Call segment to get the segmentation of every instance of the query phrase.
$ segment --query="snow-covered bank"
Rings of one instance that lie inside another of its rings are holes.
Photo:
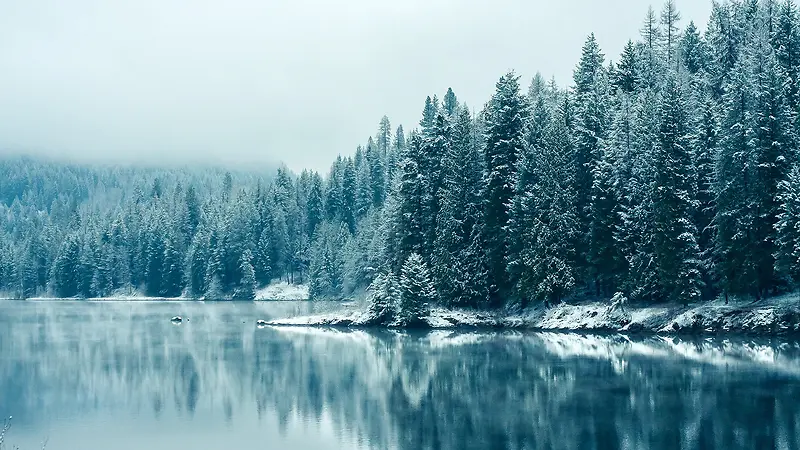
[[[289,284],[285,282],[279,281],[271,283],[267,286],[256,291],[256,300],[307,300],[310,298],[309,293],[309,286],[306,284]]]
[[[663,305],[648,307],[636,307],[596,302],[573,305],[563,304],[550,308],[533,307],[512,315],[501,311],[482,311],[433,308],[427,320],[428,325],[434,329],[473,328],[509,328],[558,331],[630,332],[670,334],[720,334],[725,333],[771,335],[800,333],[800,297],[794,295],[756,302],[737,302],[726,305],[722,302],[712,302],[697,306]],[[322,326],[358,328],[375,326],[371,317],[362,310],[321,315],[281,319],[268,322],[271,326]]]

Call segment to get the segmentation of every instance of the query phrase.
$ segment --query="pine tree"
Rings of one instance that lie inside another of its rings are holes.
[[[420,125],[423,135],[426,136],[430,131],[435,123],[435,119],[438,107],[435,101],[428,96],[425,101],[425,105],[423,111],[423,116],[420,121]]]
[[[393,232],[396,242],[393,258],[393,271],[399,271],[409,254],[422,252],[425,244],[424,219],[420,213],[424,208],[427,188],[425,179],[419,169],[419,162],[422,158],[422,139],[416,134],[412,136],[410,144],[400,167],[400,183],[398,193],[399,206],[393,221]]]
[[[376,324],[388,325],[394,321],[396,314],[395,309],[400,301],[400,291],[396,277],[392,274],[378,274],[367,289],[368,295],[368,314],[370,321]]]
[[[443,99],[443,108],[444,112],[448,117],[452,117],[456,112],[458,108],[458,102],[457,98],[452,89],[449,87]]]
[[[591,195],[591,218],[589,234],[590,249],[589,260],[591,267],[591,273],[594,279],[596,293],[607,298],[618,290],[620,278],[624,273],[623,257],[614,235],[618,232],[621,206],[618,201],[617,194],[614,184],[614,157],[613,150],[606,148],[594,165],[592,172],[593,181]]]
[[[339,155],[336,160],[332,165],[330,172],[326,181],[325,196],[325,207],[326,217],[327,221],[342,220],[343,215],[344,201],[342,191],[342,176],[344,168],[344,159]]]
[[[577,229],[577,218],[574,213],[573,168],[573,148],[567,122],[567,110],[563,107],[545,126],[540,145],[528,150],[519,162],[517,190],[513,203],[509,226],[513,244],[508,269],[511,276],[516,283],[517,293],[524,307],[531,298],[548,303],[560,301],[570,292],[575,283],[573,266],[574,256],[571,249]]]
[[[145,291],[147,295],[154,296],[160,295],[162,284],[162,277],[164,266],[164,243],[161,230],[153,230],[149,236],[145,253]]]
[[[255,271],[252,263],[253,255],[249,249],[244,251],[241,258],[240,269],[242,276],[240,281],[234,298],[238,300],[254,300],[256,296],[257,281],[256,280]]]
[[[681,19],[681,15],[677,8],[674,0],[666,0],[661,13],[661,24],[664,28],[664,42],[667,61],[672,61],[674,58],[676,44],[679,39],[679,29],[677,24]]]
[[[618,194],[620,201],[620,224],[615,237],[629,269],[622,289],[634,300],[653,300],[658,290],[658,276],[653,247],[653,187],[655,183],[656,166],[653,149],[658,145],[659,115],[658,106],[660,102],[658,95],[651,89],[646,88],[636,96],[633,106],[633,120],[629,137],[623,131],[623,152],[618,157],[618,179],[625,180],[622,189]]]
[[[594,170],[601,158],[609,120],[606,115],[609,107],[608,86],[603,66],[603,56],[592,33],[584,45],[581,59],[574,73],[575,89],[575,166],[576,174],[574,178],[576,197],[576,209],[580,222],[576,245],[577,255],[585,255],[586,261],[580,264],[583,274],[578,278],[583,278],[594,272],[605,269],[601,267],[591,267],[592,261],[598,260],[600,256],[594,253],[611,244],[604,242],[594,242],[592,237],[600,237],[597,233],[592,231],[593,226],[606,219],[592,216],[601,210],[593,211],[594,187],[595,189]]]
[[[617,67],[614,83],[615,87],[625,93],[630,94],[635,90],[640,81],[639,79],[637,55],[635,46],[633,41],[629,40],[626,45],[620,58],[620,61]]]
[[[355,214],[356,220],[364,217],[373,205],[373,190],[372,179],[370,173],[370,166],[368,162],[364,162],[357,168],[356,183],[356,189],[354,202]]]
[[[271,261],[271,255],[272,251],[271,242],[271,238],[269,234],[269,230],[266,227],[261,233],[255,245],[253,253],[253,265],[257,282],[263,284],[269,284],[272,279],[273,273]]]
[[[436,233],[437,219],[440,211],[441,191],[443,184],[443,174],[442,162],[447,156],[451,146],[451,126],[450,119],[440,112],[436,114],[433,125],[427,136],[423,138],[419,169],[425,181],[424,199],[423,209],[417,212],[421,217],[421,222],[424,239],[424,245],[420,253],[425,257],[426,261],[430,261],[430,256],[433,250]]]
[[[525,125],[526,115],[525,100],[521,95],[517,75],[510,71],[497,82],[495,93],[489,105],[485,135],[486,143],[484,154],[485,159],[483,200],[484,206],[484,223],[483,238],[485,242],[488,273],[489,300],[492,305],[497,306],[502,303],[505,292],[509,289],[506,270],[506,260],[509,250],[509,239],[507,227],[509,215],[509,208],[516,182],[516,166],[518,157],[525,147]]]
[[[186,192],[184,202],[185,202],[186,214],[183,232],[188,239],[191,239],[194,235],[200,223],[202,213],[199,200],[195,189],[193,185],[190,185]]]
[[[785,280],[795,286],[800,282],[800,165],[795,165],[794,169],[789,173],[787,179],[782,182],[779,187],[778,201],[780,202],[780,208],[775,227],[777,234],[776,240],[775,269]]]
[[[376,208],[382,207],[385,197],[385,190],[386,186],[385,171],[383,157],[376,151],[371,143],[368,143],[367,150],[365,154],[366,159],[369,166],[369,177],[372,196],[372,206]]]
[[[687,117],[683,95],[674,77],[671,76],[667,81],[661,107],[661,123],[659,131],[659,145],[655,151],[656,173],[654,196],[654,250],[662,291],[665,298],[681,301],[685,304],[700,299],[702,286],[699,249],[696,239],[697,232],[691,216],[694,202],[692,184],[693,177]]]
[[[412,253],[403,265],[399,282],[400,294],[397,309],[397,317],[396,324],[402,327],[415,327],[424,326],[430,310],[430,305],[436,300],[436,292],[427,267],[422,257],[416,253]]]
[[[715,233],[714,218],[716,210],[716,198],[714,189],[715,181],[715,159],[718,145],[719,125],[717,118],[716,104],[708,94],[697,103],[700,110],[695,113],[695,129],[693,137],[693,153],[695,177],[694,181],[697,201],[695,209],[694,219],[698,232],[698,244],[700,251],[704,283],[706,287],[705,294],[710,297],[716,294],[715,285],[715,276],[717,272],[715,265],[714,245]]]
[[[164,252],[162,262],[162,267],[161,271],[162,275],[159,294],[165,297],[177,297],[181,295],[183,288],[183,281],[184,275],[183,270],[183,266],[180,253],[171,240],[167,239],[164,245]]]
[[[355,166],[351,158],[346,158],[344,162],[344,168],[342,178],[342,221],[351,233],[355,232],[356,212],[355,206],[356,184]]]
[[[195,234],[187,252],[186,273],[188,287],[191,294],[196,297],[201,297],[207,288],[206,279],[207,264],[209,257],[209,240],[207,232],[201,227]]]
[[[309,296],[314,299],[325,298],[341,298],[343,289],[344,264],[343,253],[349,233],[344,225],[327,224],[320,232],[313,243],[311,251]]]
[[[472,119],[468,108],[459,108],[452,132],[452,145],[449,145],[442,161],[443,179],[440,194],[440,210],[437,220],[432,262],[434,280],[443,302],[451,305],[476,306],[483,304],[486,299],[485,271],[482,267],[484,260],[479,240],[481,225],[481,160],[474,141]]]
[[[113,283],[114,267],[113,255],[109,246],[103,245],[99,250],[92,282],[91,290],[99,297],[104,297],[110,295],[114,287]]]
[[[774,274],[775,228],[780,203],[777,197],[779,183],[785,179],[793,161],[797,161],[796,140],[794,133],[792,115],[787,104],[784,88],[785,79],[770,46],[765,43],[757,44],[755,58],[754,132],[756,147],[754,156],[755,178],[753,201],[756,207],[756,211],[754,237],[754,264],[757,269],[757,289],[761,295],[774,292],[777,281]]]
[[[312,176],[311,185],[306,206],[307,228],[306,232],[308,237],[312,238],[317,228],[324,218],[323,189],[323,183],[322,179],[318,173],[314,172]]]
[[[708,62],[708,51],[705,42],[699,32],[693,21],[691,21],[685,30],[679,44],[680,55],[686,68],[690,74],[694,75],[703,70],[705,70]]]
[[[388,117],[384,115],[381,119],[378,132],[376,139],[377,146],[379,153],[379,155],[382,160],[385,159],[390,149],[391,143],[391,125]]]
[[[658,84],[659,75],[660,59],[659,51],[663,37],[662,36],[662,31],[659,27],[659,20],[652,6],[649,6],[642,28],[640,32],[644,46],[643,59],[643,67],[642,80],[647,86],[652,88]]]
[[[77,277],[80,247],[75,236],[68,236],[61,246],[58,255],[53,264],[52,282],[54,292],[60,297],[75,297],[78,293],[78,282]],[[13,264],[13,273],[9,268],[7,271],[6,279],[15,279],[18,275],[16,271],[16,264]],[[9,251],[8,262],[15,261]]]
[[[786,84],[786,99],[789,109],[797,115],[800,104],[800,96],[798,88],[800,88],[800,24],[794,0],[784,0],[779,9],[776,26],[771,36],[771,41],[775,51],[775,55],[780,66],[787,77]]]

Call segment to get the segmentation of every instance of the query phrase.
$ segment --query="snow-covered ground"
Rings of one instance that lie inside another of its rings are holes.
[[[309,286],[306,284],[289,284],[285,282],[278,281],[272,283],[269,285],[256,291],[256,300],[309,300]]]
[[[772,335],[800,333],[800,295],[789,295],[759,302],[733,301],[727,305],[720,301],[687,307],[677,304],[642,307],[627,306],[600,302],[590,302],[572,305],[564,303],[548,309],[541,306],[532,307],[515,314],[457,309],[433,308],[428,319],[428,325],[434,329],[477,328],[518,328],[555,331],[638,332],[665,334],[712,334],[731,333]],[[274,320],[268,323],[275,326],[309,326],[366,327],[372,325],[365,312],[351,310],[314,316],[298,317]]]

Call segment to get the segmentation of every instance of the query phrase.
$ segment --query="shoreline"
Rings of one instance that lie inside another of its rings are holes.
[[[686,306],[673,304],[644,306],[623,306],[600,302],[587,302],[572,304],[563,303],[546,309],[542,306],[531,307],[516,313],[506,312],[501,310],[489,311],[434,307],[426,320],[427,324],[419,329],[442,330],[473,330],[477,329],[542,331],[551,332],[575,332],[680,335],[748,335],[769,336],[800,335],[800,298],[794,295],[755,302],[715,302]],[[399,329],[395,327],[376,323],[363,311],[343,312],[265,321],[265,326],[278,327],[322,327],[346,329]]]

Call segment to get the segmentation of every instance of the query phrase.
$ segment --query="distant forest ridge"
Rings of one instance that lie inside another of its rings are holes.
[[[295,175],[282,168],[264,177],[211,169],[157,169],[77,166],[17,157],[0,161],[0,291],[12,296],[52,295],[94,297],[135,290],[151,295],[251,299],[257,286],[276,278],[308,282],[313,298],[340,298],[392,288],[415,291],[405,299],[449,306],[499,307],[569,299],[625,297],[634,302],[697,302],[730,295],[757,299],[796,289],[800,278],[800,169],[797,132],[800,115],[800,20],[794,0],[736,0],[714,3],[704,34],[691,22],[685,23],[672,0],[657,11],[648,9],[639,34],[611,63],[590,34],[580,53],[571,87],[563,88],[537,74],[525,93],[514,71],[499,77],[494,95],[476,115],[452,92],[426,98],[418,127],[407,133],[383,116],[374,135],[351,156],[338,156],[325,176],[309,170]]]

